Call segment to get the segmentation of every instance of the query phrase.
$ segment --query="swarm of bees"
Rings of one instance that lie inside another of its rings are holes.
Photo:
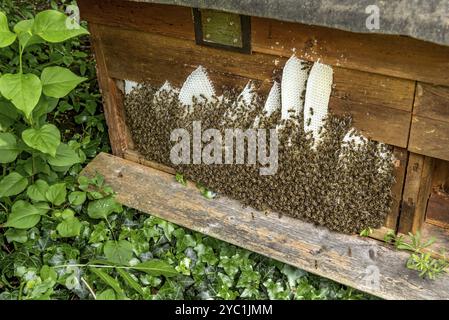
[[[357,233],[366,228],[377,228],[382,226],[392,204],[391,188],[394,182],[392,151],[390,147],[363,137],[351,127],[350,115],[339,116],[326,112],[325,117],[318,100],[313,109],[310,103],[305,103],[307,95],[302,87],[299,95],[302,101],[302,108],[307,105],[307,110],[299,113],[297,107],[288,109],[275,99],[281,99],[278,87],[271,90],[266,105],[252,86],[247,87],[244,95],[233,88],[224,90],[221,96],[210,95],[210,88],[207,96],[193,95],[186,112],[185,91],[183,95],[184,104],[177,98],[180,91],[166,84],[159,90],[148,83],[143,83],[126,95],[125,104],[126,119],[138,151],[146,158],[174,168],[188,178],[218,193],[239,200],[244,205],[263,211],[270,210],[327,227],[332,230],[347,233]],[[170,151],[175,142],[170,141],[170,133],[177,128],[184,128],[192,135],[192,121],[200,121],[203,129],[214,128],[223,132],[227,128],[248,128],[277,129],[279,138],[278,159],[278,171],[273,175],[259,175],[260,164],[184,164],[174,165],[170,159]],[[321,123],[318,131],[304,130],[315,120],[311,120],[318,113]],[[299,64],[302,72],[310,73],[310,66]]]

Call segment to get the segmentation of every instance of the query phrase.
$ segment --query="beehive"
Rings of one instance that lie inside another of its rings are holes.
[[[315,8],[303,8],[290,1],[268,1],[255,7],[246,7],[241,3],[212,1],[206,4],[193,1],[100,1],[80,0],[81,17],[88,20],[98,65],[98,75],[105,103],[105,111],[114,155],[165,172],[174,172],[169,168],[144,159],[138,152],[126,123],[124,108],[124,80],[146,81],[159,88],[167,79],[173,86],[181,87],[188,75],[200,65],[205,67],[217,88],[225,86],[243,89],[249,80],[255,81],[261,92],[267,95],[275,79],[281,81],[280,74],[288,58],[293,54],[303,60],[331,65],[334,73],[334,82],[328,109],[335,114],[351,114],[355,128],[371,139],[393,146],[395,157],[393,204],[383,227],[375,231],[372,237],[382,240],[387,229],[402,233],[421,231],[425,237],[437,236],[436,250],[449,247],[449,195],[449,57],[449,43],[447,26],[438,25],[439,33],[431,23],[447,9],[445,1],[435,1],[435,10],[408,22],[421,28],[402,28],[392,13],[394,4],[381,4],[381,29],[370,32],[365,25],[367,14],[355,4],[335,11],[334,19],[326,19],[327,8],[317,0]],[[150,188],[172,187],[161,172],[149,171],[161,185],[146,186],[153,197],[153,205],[139,204],[135,195],[123,196],[123,202],[195,229],[374,293],[388,297],[387,291],[396,292],[391,282],[378,290],[366,289],[354,279],[362,276],[371,258],[353,257],[349,251],[339,252],[352,263],[330,271],[323,261],[323,268],[317,267],[317,256],[310,247],[299,245],[292,252],[292,247],[305,241],[307,230],[312,234],[322,229],[286,219],[269,219],[268,235],[276,238],[256,244],[257,238],[236,237],[225,214],[217,209],[227,231],[216,230],[210,217],[192,218],[194,210],[209,212],[214,204],[193,205],[194,197],[187,197],[185,204],[158,210],[159,201],[172,203],[167,199],[158,198],[156,190],[152,194]],[[368,241],[326,232],[324,238],[343,247],[354,241]],[[407,272],[398,262],[398,270],[390,265],[385,272]],[[118,159],[103,156],[102,160],[124,166]],[[323,234],[318,232],[316,246],[324,246]],[[277,234],[297,232],[290,240]],[[348,274],[353,269],[361,271],[357,276]],[[106,168],[99,166],[98,170],[109,176]],[[409,7],[409,12],[428,9]],[[390,254],[399,262],[401,254]],[[257,231],[257,222],[249,223]],[[170,210],[176,211],[179,215],[166,213]],[[433,288],[429,294],[439,295]],[[379,257],[376,264],[387,257]],[[301,258],[291,255],[303,254]],[[369,242],[376,247],[378,242]]]

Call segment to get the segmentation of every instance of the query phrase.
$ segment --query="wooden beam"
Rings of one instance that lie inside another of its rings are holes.
[[[107,67],[112,77],[119,79],[128,79],[137,81],[148,80],[155,85],[160,85],[167,80],[180,87],[188,75],[199,64],[209,69],[212,80],[219,85],[243,86],[250,79],[258,80],[267,91],[272,79],[278,75],[286,59],[263,54],[248,55],[195,45],[193,41],[171,38],[159,35],[115,28],[107,26],[100,26],[102,45],[105,49]],[[334,71],[335,77],[335,85],[330,102],[330,109],[336,113],[353,113],[355,126],[370,138],[401,147],[406,148],[410,123],[411,107],[413,102],[414,82],[335,67]],[[383,129],[378,128],[381,122]]]
[[[325,229],[286,216],[279,218],[278,214],[270,212],[266,214],[249,208],[244,208],[237,202],[224,197],[211,200],[204,198],[192,183],[184,186],[176,182],[172,175],[113,156],[101,153],[83,170],[83,175],[92,176],[97,172],[103,175],[107,184],[111,185],[117,195],[118,201],[125,205],[154,215],[180,225],[278,260],[353,287],[387,299],[449,299],[449,274],[444,274],[436,281],[430,281],[420,278],[416,272],[406,268],[405,264],[409,254],[397,251],[375,240],[331,232]],[[378,274],[378,280],[371,284],[371,280],[375,280]]]
[[[433,169],[434,159],[418,154],[410,153],[407,168],[403,193],[399,226],[399,232],[406,234],[409,232],[415,233],[420,230],[425,218],[427,208],[427,204],[430,194],[432,173]]]
[[[428,117],[417,116],[413,116],[411,126],[408,150],[412,152],[429,156],[445,160],[449,160],[449,122],[427,118]]]
[[[418,82],[413,110],[413,114],[415,115],[433,119],[438,120],[449,123],[449,87],[437,86],[425,83]]]
[[[449,47],[401,36],[359,33],[349,32],[330,28],[278,21],[271,19],[252,17],[252,45],[253,51],[288,57],[295,53],[303,59],[315,61],[319,59],[324,63],[333,65],[407,79],[416,80],[443,85],[449,85]]]
[[[91,33],[91,39],[96,60],[97,76],[103,100],[103,107],[108,128],[109,137],[113,154],[119,156],[123,156],[124,152],[127,148],[131,139],[127,130],[124,113],[123,104],[123,94],[118,88],[116,82],[110,77],[108,68],[105,59],[105,53],[100,36],[97,25],[93,23],[89,24],[89,29]]]
[[[402,199],[402,195],[404,184],[407,165],[408,156],[408,152],[404,149],[395,147],[394,151],[395,163],[394,171],[395,183],[392,188],[393,202],[390,213],[386,216],[385,227],[394,231],[397,230],[400,211],[400,207]],[[377,233],[383,236],[377,239],[383,240],[385,232],[381,233]]]
[[[155,4],[129,1],[115,0],[77,0],[82,19],[92,23],[112,26],[125,29],[130,29],[156,33],[185,39],[194,40],[195,36],[191,8],[180,6]]]

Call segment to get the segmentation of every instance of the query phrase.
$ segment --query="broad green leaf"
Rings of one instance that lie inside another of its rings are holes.
[[[27,189],[27,194],[30,199],[34,201],[47,201],[46,194],[47,191],[49,187],[48,183],[46,181],[39,179],[34,184],[29,186]]]
[[[26,130],[22,132],[22,138],[25,143],[30,147],[34,149],[38,150],[44,153],[49,154],[54,157],[56,156],[57,149],[60,144],[60,133],[57,127],[52,124],[44,124],[41,128],[37,129],[31,128]]]
[[[106,289],[106,290],[96,295],[96,300],[116,300],[116,296],[114,290],[112,289]]]
[[[78,206],[83,204],[85,202],[86,198],[86,193],[82,191],[73,191],[75,192],[71,192],[68,197],[69,203],[74,206]]]
[[[45,265],[41,268],[40,273],[40,277],[45,281],[46,279],[50,279],[54,281],[56,281],[58,276],[56,271],[51,267],[47,265]]]
[[[97,219],[106,219],[108,215],[114,212],[121,213],[122,209],[121,205],[115,200],[113,196],[108,196],[108,197],[96,200],[89,203],[87,212],[90,218]]]
[[[20,152],[20,151],[17,146],[17,143],[16,138],[13,134],[9,133],[0,133],[0,163],[9,163],[15,160]]]
[[[37,35],[49,42],[55,43],[64,41],[70,38],[85,34],[88,34],[88,31],[80,26],[67,16],[65,14],[55,10],[48,10],[40,12],[36,15],[32,30],[33,34]]]
[[[142,288],[137,281],[135,281],[129,273],[129,272],[120,268],[116,268],[117,273],[120,275],[127,284],[127,285],[133,289],[141,295],[144,296],[145,293],[144,292]]]
[[[25,230],[10,228],[3,234],[5,235],[8,242],[9,243],[13,242],[14,241],[20,243],[24,243],[28,240],[27,231]]]
[[[15,34],[9,30],[8,22],[7,19],[6,15],[2,12],[0,12],[0,48],[6,47],[10,45],[14,42],[16,38],[16,34]]]
[[[23,20],[17,23],[14,27],[14,31],[17,35],[19,40],[19,43],[22,48],[22,50],[31,45],[40,43],[45,42],[41,38],[37,36],[32,34],[32,28],[34,23],[34,19],[29,19],[27,20]]]
[[[44,115],[46,115],[52,111],[57,105],[59,101],[59,99],[48,97],[44,95],[41,95],[41,96],[38,103],[34,109],[32,113],[33,119],[35,119],[38,124],[40,124],[39,121],[45,120]]]
[[[91,267],[90,269],[92,273],[93,273],[100,278],[103,282],[111,287],[114,291],[120,295],[124,295],[123,289],[120,286],[119,282],[115,279],[110,276],[104,271],[98,268],[95,268]]]
[[[5,131],[15,122],[19,115],[18,111],[17,110],[11,102],[5,99],[0,97],[0,131]]]
[[[28,184],[28,180],[20,174],[16,172],[13,172],[3,178],[0,182],[0,198],[9,196],[13,196],[18,194],[25,190]]]
[[[58,205],[56,206],[62,205],[65,201],[67,192],[65,183],[57,183],[52,185],[48,188],[48,189],[46,193],[46,197],[48,201],[54,205]]]
[[[79,163],[80,161],[78,154],[66,144],[62,143],[61,142],[57,149],[56,154],[54,157],[50,156],[47,157],[47,160],[50,165],[55,166],[70,166],[74,164]]]
[[[88,79],[86,78],[80,77],[73,73],[69,69],[57,66],[52,67],[48,67],[43,70],[41,76],[42,87],[43,93],[47,96],[57,98],[61,98],[67,95],[71,91],[80,83]]]
[[[22,200],[18,200],[20,201],[15,202],[12,207],[10,215],[8,217],[7,221],[3,226],[10,227],[21,229],[28,229],[33,227],[40,221],[42,212],[37,208],[29,203]]]
[[[66,219],[57,225],[56,229],[61,237],[74,237],[79,236],[81,229],[82,225],[80,221],[75,217],[71,217]]]
[[[133,254],[133,249],[132,245],[129,241],[125,240],[120,240],[116,241],[110,240],[105,243],[104,248],[104,253],[107,260],[113,263],[121,265],[127,265],[132,258]]]
[[[40,79],[35,74],[5,74],[0,77],[0,92],[6,99],[11,100],[15,107],[23,112],[28,119],[37,104],[41,95],[42,87]]]
[[[170,265],[166,262],[158,259],[152,259],[133,266],[133,270],[134,269],[145,272],[146,273],[154,276],[158,276],[162,275],[166,277],[171,277],[179,275],[175,268]]]

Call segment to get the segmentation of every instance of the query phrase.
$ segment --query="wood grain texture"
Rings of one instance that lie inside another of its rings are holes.
[[[410,153],[408,161],[404,187],[403,194],[403,199],[401,207],[399,226],[399,232],[405,234],[409,232],[415,233],[420,230],[425,218],[427,207],[427,203],[430,195],[431,187],[431,182],[434,160],[432,158],[417,154]]]
[[[336,29],[285,22],[262,18],[252,17],[252,45],[253,51],[288,57],[294,52],[303,59],[314,61],[320,59],[323,63],[407,79],[415,80],[442,85],[449,85],[449,47],[434,44],[406,37],[387,35],[354,33]]]
[[[256,54],[248,55],[198,46],[194,42],[147,33],[119,29],[101,25],[101,34],[102,44],[107,52],[106,63],[111,76],[118,79],[128,79],[138,81],[148,80],[155,85],[161,85],[167,79],[177,86],[181,86],[188,74],[199,65],[206,67],[210,72],[211,79],[220,87],[222,85],[243,87],[249,79],[258,80],[263,88],[268,89],[273,78],[279,74],[286,59],[263,54]],[[410,123],[410,112],[412,104],[414,89],[414,83],[407,80],[395,79],[358,71],[353,71],[340,68],[334,68],[335,84],[330,103],[330,108],[337,113],[353,113],[355,122],[355,126],[368,136],[376,140],[401,147],[406,147]],[[378,127],[381,122],[383,127]]]
[[[424,224],[421,230],[421,234],[423,241],[427,241],[433,238],[435,240],[434,244],[430,247],[424,250],[431,253],[434,257],[438,258],[442,257],[442,254],[445,254],[448,259],[447,254],[449,251],[449,229],[443,228],[433,225],[429,223],[424,223]]]
[[[393,195],[393,202],[390,213],[387,216],[385,223],[385,227],[392,230],[396,231],[398,226],[398,222],[400,211],[400,207],[402,199],[402,195],[407,165],[408,155],[407,151],[404,149],[395,147],[394,151],[395,163],[394,173],[395,181],[391,191]],[[383,236],[387,233],[377,233],[383,235],[379,240],[383,240]]]
[[[77,3],[80,9],[81,18],[91,23],[113,26],[120,28],[138,30],[146,32],[151,32],[186,39],[194,40],[195,38],[192,13],[190,8],[179,6],[144,3],[116,0],[78,0]]]
[[[432,192],[429,199],[426,215],[426,222],[437,226],[449,229],[449,194],[445,192]]]
[[[120,158],[101,153],[85,168],[82,174],[91,176],[98,172],[104,176],[107,184],[111,185],[117,194],[118,201],[125,205],[157,216],[183,226],[278,260],[384,298],[391,299],[449,299],[449,275],[445,274],[435,282],[423,280],[413,271],[404,267],[409,253],[397,251],[375,240],[339,234],[287,217],[280,218],[274,213],[265,214],[249,208],[243,209],[238,202],[222,197],[212,200],[205,199],[190,182],[187,187],[177,183],[172,175]],[[378,285],[369,286],[369,278],[373,270],[380,275]]]
[[[409,143],[408,149],[409,151],[445,160],[449,160],[449,122],[432,119],[420,116],[413,116],[411,125]]]
[[[114,155],[123,156],[124,151],[128,148],[130,138],[129,133],[126,126],[123,105],[123,94],[118,88],[116,82],[109,75],[109,71],[105,59],[105,53],[96,23],[89,24],[89,29],[91,33],[91,39],[96,61],[97,75],[101,93],[103,98],[103,107],[108,128],[108,132],[112,150]]]
[[[416,115],[433,119],[438,120],[449,123],[449,87],[437,86],[418,82],[417,87],[414,105],[413,110],[413,114]]]

